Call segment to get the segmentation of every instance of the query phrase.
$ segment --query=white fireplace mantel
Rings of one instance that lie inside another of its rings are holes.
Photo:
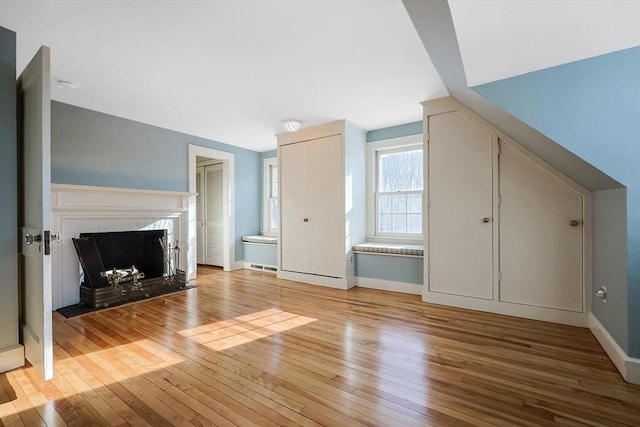
[[[120,231],[166,229],[170,243],[177,241],[180,247],[180,268],[187,270],[187,277],[194,275],[187,261],[189,251],[195,250],[188,241],[188,211],[191,198],[195,198],[196,193],[86,186],[61,184],[52,184],[51,195],[52,233],[58,233],[61,238],[59,243],[52,243],[52,283],[53,309],[79,303],[80,267],[72,239],[84,232],[97,232]]]

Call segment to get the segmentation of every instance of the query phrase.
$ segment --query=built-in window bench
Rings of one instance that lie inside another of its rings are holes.
[[[424,275],[423,262],[424,246],[413,244],[399,244],[366,242],[354,246],[356,285],[362,287],[421,295]]]
[[[242,236],[244,248],[244,268],[262,271],[277,272],[277,252],[278,238],[276,237],[258,235]]]

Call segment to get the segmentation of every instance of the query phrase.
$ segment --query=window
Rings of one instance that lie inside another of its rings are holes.
[[[421,134],[395,139],[368,143],[368,164],[371,169],[369,173],[368,238],[386,241],[409,239],[422,240],[422,218],[423,168],[423,151]]]
[[[264,159],[264,174],[263,179],[264,183],[263,190],[264,195],[263,222],[263,234],[275,236],[278,231],[278,221],[279,217],[278,212],[278,173],[277,158]]]

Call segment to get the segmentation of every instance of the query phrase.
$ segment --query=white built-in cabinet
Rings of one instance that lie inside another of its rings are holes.
[[[585,325],[589,296],[585,261],[587,252],[589,197],[588,192],[451,98],[442,99],[424,103],[426,212],[424,223],[426,251],[424,301],[576,325]]]
[[[221,163],[205,166],[196,167],[196,215],[197,225],[196,229],[197,249],[197,263],[216,266],[224,266],[223,247],[223,165]]]
[[[305,128],[293,133],[278,134],[279,190],[280,220],[278,277],[321,285],[347,289],[354,285],[354,274],[352,246],[365,239],[365,154],[366,132],[345,121],[338,121],[323,125]]]

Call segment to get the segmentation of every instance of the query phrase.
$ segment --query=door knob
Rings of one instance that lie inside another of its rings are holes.
[[[309,219],[305,217],[304,219],[303,217],[303,222],[308,222],[309,220]]]
[[[483,217],[481,221],[483,222],[481,223],[487,223],[491,220],[487,217]]]
[[[580,223],[579,221],[575,220],[571,220],[569,223],[569,224],[571,227],[575,227],[579,225]]]
[[[31,234],[26,234],[25,237],[25,243],[26,245],[30,245],[34,243],[35,242],[40,242],[41,240],[41,235],[37,235],[35,236]]]

